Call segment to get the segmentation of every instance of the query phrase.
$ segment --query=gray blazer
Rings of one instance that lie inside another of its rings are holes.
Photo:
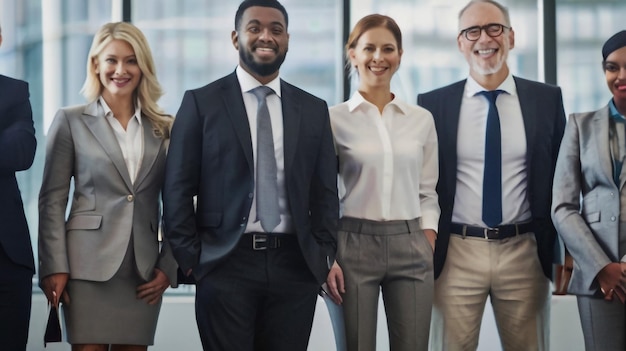
[[[557,163],[553,187],[552,217],[559,234],[572,255],[574,262],[573,272],[568,292],[579,295],[595,295],[600,287],[595,279],[600,270],[609,263],[621,261],[618,254],[619,242],[620,191],[626,179],[622,173],[619,190],[614,181],[612,159],[609,142],[609,108],[607,106],[597,111],[570,115],[562,141]]]
[[[144,130],[144,147],[143,158],[134,184],[132,183],[118,143],[111,127],[104,117],[104,111],[96,101],[87,105],[64,108],[58,111],[50,128],[47,140],[45,165],[42,185],[39,198],[39,279],[54,273],[70,273],[70,278],[97,281],[106,281],[114,275],[120,266],[125,255],[132,231],[135,258],[138,271],[141,277],[147,281],[153,278],[154,267],[159,267],[169,278],[173,287],[176,283],[176,265],[168,245],[164,244],[161,250],[158,238],[160,211],[160,193],[163,182],[167,143],[155,136],[150,122],[146,119],[141,120]],[[72,177],[74,187],[71,208],[66,218],[66,210]]]

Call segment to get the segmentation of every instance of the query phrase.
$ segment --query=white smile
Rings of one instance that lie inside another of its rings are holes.
[[[496,49],[483,49],[475,51],[480,55],[488,55],[492,54],[496,52]]]
[[[370,67],[372,66],[369,67],[372,72],[377,73],[382,72],[388,69],[385,67]]]

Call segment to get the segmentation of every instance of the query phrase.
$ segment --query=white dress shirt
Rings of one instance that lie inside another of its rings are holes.
[[[452,221],[465,224],[486,227],[487,225],[482,220],[482,209],[485,136],[489,102],[484,96],[475,94],[485,90],[473,78],[468,77],[461,106],[458,129],[456,193],[452,217]],[[518,223],[528,221],[531,217],[527,192],[528,184],[526,157],[527,149],[524,122],[514,79],[510,74],[497,89],[505,91],[497,97],[496,104],[500,118],[502,147],[502,224]]]
[[[339,185],[342,216],[379,221],[421,219],[422,228],[437,230],[440,212],[435,188],[438,180],[438,148],[436,132],[432,115],[427,110],[415,105],[410,105],[396,98],[385,106],[381,115],[377,107],[363,98],[357,90],[350,100],[330,108],[330,117],[336,151],[339,158]]]
[[[141,108],[139,101],[136,102],[136,107],[135,112],[129,121],[126,130],[123,127],[113,114],[113,112],[101,96],[99,102],[103,109],[105,118],[111,126],[121,149],[126,166],[132,182],[134,183],[143,157],[144,138],[142,125]]]
[[[268,95],[266,99],[271,121],[275,155],[277,166],[277,177],[280,217],[281,221],[272,233],[293,233],[295,230],[292,224],[291,214],[289,213],[288,202],[286,194],[284,162],[284,136],[283,119],[281,97],[280,78],[278,77],[265,85],[272,89],[276,93]],[[248,116],[253,152],[253,158],[256,180],[257,138],[257,117],[258,101],[254,94],[249,92],[262,84],[238,65],[236,69],[236,73],[241,89],[245,108]],[[257,219],[256,210],[256,185],[254,191],[254,197],[245,232],[263,232],[260,221]]]

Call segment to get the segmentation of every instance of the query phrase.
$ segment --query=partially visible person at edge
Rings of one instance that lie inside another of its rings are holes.
[[[433,254],[440,211],[435,190],[438,178],[438,160],[437,137],[432,115],[424,108],[401,101],[391,90],[391,79],[398,69],[403,52],[401,32],[395,21],[387,16],[373,14],[359,20],[350,34],[346,45],[347,59],[358,75],[359,81],[358,89],[349,100],[330,109],[331,123],[339,166],[339,188],[343,190],[340,199],[342,216],[339,222],[337,262],[331,271],[344,275],[346,289],[338,289],[331,273],[328,284],[331,295],[338,302],[343,304],[347,350],[376,350],[376,331],[379,294],[382,289],[389,334],[389,347],[391,351],[427,350],[428,345],[433,294]]]
[[[196,279],[196,320],[204,350],[232,350],[305,351],[308,345],[318,293],[335,258],[338,211],[336,164],[327,104],[322,100],[282,80],[279,71],[288,51],[289,40],[287,11],[276,0],[246,0],[241,3],[235,15],[235,25],[231,35],[233,47],[239,52],[239,63],[234,72],[203,87],[186,91],[174,124],[168,157],[164,193],[164,211],[166,235],[182,271]],[[197,211],[193,208],[197,196]]]
[[[58,111],[50,128],[47,141],[45,166],[39,202],[40,219],[39,228],[40,285],[50,303],[58,306],[62,301],[68,341],[74,351],[110,350],[141,351],[153,344],[163,292],[171,285],[176,286],[176,264],[166,242],[161,251],[158,236],[160,209],[159,197],[163,183],[167,144],[172,116],[163,113],[156,102],[163,92],[156,78],[154,62],[146,39],[139,29],[128,23],[107,23],[95,34],[87,61],[87,76],[82,91],[88,104],[63,108]],[[68,219],[65,215],[71,179],[75,184]]]
[[[602,49],[602,66],[607,84],[612,96],[607,105],[596,111],[581,113],[574,113],[570,115],[558,158],[553,190],[552,216],[558,231],[575,262],[568,292],[576,295],[586,350],[626,350],[626,207],[626,192],[623,187],[626,180],[626,168],[622,166],[626,157],[626,31],[620,31],[607,40]]]
[[[29,96],[28,84],[23,81],[0,75],[0,151],[0,206],[0,269],[2,276],[0,283],[0,333],[1,349],[9,351],[21,351],[26,350],[31,309],[32,279],[35,269],[30,237],[20,192],[16,178],[16,172],[26,170],[32,166],[37,145]],[[0,46],[2,42],[2,35],[0,29]]]
[[[560,88],[511,75],[507,62],[508,53],[515,46],[515,36],[507,8],[494,0],[472,0],[460,11],[457,44],[469,65],[469,78],[418,96],[418,103],[432,112],[438,133],[440,177],[437,189],[442,212],[439,224],[439,233],[435,251],[435,294],[431,334],[433,350],[476,350],[486,299],[490,297],[503,350],[549,350],[550,281],[557,234],[550,217],[552,181],[559,147],[566,121]]]

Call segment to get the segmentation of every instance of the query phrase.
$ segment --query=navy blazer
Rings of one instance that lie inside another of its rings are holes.
[[[14,263],[28,268],[35,272],[33,255],[29,232],[20,193],[14,172],[26,170],[33,164],[36,148],[36,141],[29,95],[28,86],[26,82],[0,75],[0,195],[0,222],[2,226],[0,230],[0,246]]]
[[[554,260],[556,231],[551,220],[551,191],[557,156],[566,121],[563,106],[561,88],[516,77],[514,77],[524,122],[527,146],[527,155],[528,195],[540,261],[545,275],[550,278],[552,274],[552,264]],[[456,187],[457,171],[457,139],[460,111],[466,80],[463,80],[418,96],[417,103],[430,111],[433,115],[438,135],[440,175],[437,189],[441,211],[438,235],[435,252],[435,278],[439,276],[444,265],[448,247]]]
[[[237,75],[233,73],[201,88],[186,92],[174,123],[167,160],[165,184],[163,193],[166,234],[181,269],[185,273],[192,267],[194,278],[199,279],[221,262],[235,247],[246,227],[252,203],[255,183],[254,176],[253,153],[249,124]],[[281,95],[284,126],[284,153],[286,191],[290,210],[301,250],[311,271],[320,283],[324,282],[335,257],[336,247],[336,231],[339,212],[336,182],[337,174],[336,161],[326,102],[303,91],[281,80]],[[194,212],[194,195],[197,207]]]

